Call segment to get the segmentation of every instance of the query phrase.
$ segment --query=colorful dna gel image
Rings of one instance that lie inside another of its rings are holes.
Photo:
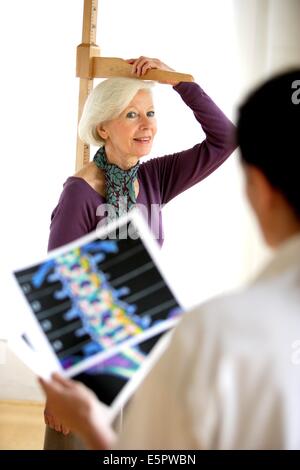
[[[96,352],[106,350],[117,344],[138,334],[149,327],[152,318],[148,316],[141,317],[135,314],[136,306],[122,301],[121,297],[129,294],[129,289],[125,286],[119,289],[115,289],[111,286],[104,273],[99,269],[98,264],[105,259],[106,253],[114,253],[118,251],[117,241],[97,241],[72,250],[54,259],[49,260],[42,264],[33,276],[32,281],[35,287],[39,288],[46,279],[50,284],[59,281],[62,288],[54,292],[54,297],[60,300],[71,299],[71,308],[64,315],[64,319],[70,321],[80,317],[83,325],[75,331],[76,337],[80,338],[88,333],[92,340],[82,347],[86,357]],[[128,360],[133,359],[139,363],[142,359],[141,355],[137,349],[129,352]],[[63,343],[59,339],[51,343],[57,353],[63,348]],[[73,357],[63,360],[63,367],[68,367],[77,360]],[[51,328],[48,318],[46,321],[47,329]]]

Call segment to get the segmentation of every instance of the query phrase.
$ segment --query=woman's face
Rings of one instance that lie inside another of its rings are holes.
[[[99,134],[105,141],[106,153],[118,158],[127,157],[141,157],[150,153],[155,135],[157,130],[154,108],[151,94],[145,90],[140,90],[135,96],[124,111],[116,118],[99,125],[97,129]]]

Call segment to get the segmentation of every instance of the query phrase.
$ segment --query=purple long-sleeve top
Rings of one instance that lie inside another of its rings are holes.
[[[182,83],[174,87],[184,101],[191,109],[206,135],[204,141],[187,150],[157,158],[152,159],[140,165],[137,175],[139,186],[139,191],[136,202],[148,218],[148,223],[161,246],[163,242],[163,234],[161,209],[167,203],[181,193],[204,179],[221,165],[235,149],[234,137],[234,127],[232,123],[201,88],[197,83]],[[104,212],[96,209],[107,201],[82,178],[73,176],[67,179],[58,203],[52,214],[48,250],[53,249],[70,242],[94,230],[103,217],[108,217]]]

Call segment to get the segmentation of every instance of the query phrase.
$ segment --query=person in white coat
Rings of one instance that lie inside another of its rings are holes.
[[[116,436],[109,425],[103,409],[94,395],[82,385],[55,375],[50,382],[40,381],[50,403],[61,420],[82,438],[91,449],[300,449],[300,189],[299,179],[300,157],[299,130],[300,118],[299,89],[300,69],[273,78],[250,95],[239,111],[237,138],[241,153],[242,165],[246,178],[246,190],[267,244],[274,249],[274,256],[270,263],[247,289],[236,294],[220,297],[196,308],[185,315],[173,334],[168,348],[144,381],[130,404],[121,435]]]

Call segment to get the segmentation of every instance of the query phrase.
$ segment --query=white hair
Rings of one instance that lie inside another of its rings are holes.
[[[100,136],[97,131],[97,125],[115,118],[127,107],[139,90],[150,90],[155,83],[134,78],[114,77],[103,81],[95,87],[87,98],[78,127],[78,134],[80,139],[88,145],[102,146],[106,143]]]

